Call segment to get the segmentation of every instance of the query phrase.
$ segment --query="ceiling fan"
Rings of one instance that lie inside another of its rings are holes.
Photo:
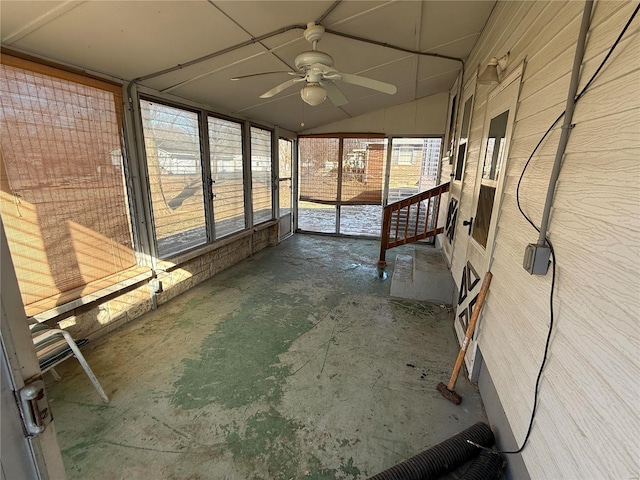
[[[360,86],[391,95],[395,94],[397,90],[396,86],[391,84],[353,74],[339,72],[333,68],[333,59],[330,55],[317,50],[317,43],[322,37],[325,31],[324,27],[311,22],[307,26],[303,34],[305,39],[312,44],[312,50],[303,52],[297,55],[295,59],[296,72],[287,71],[279,72],[267,72],[231,78],[233,80],[275,73],[287,73],[295,77],[286,81],[262,94],[259,98],[271,98],[297,83],[306,82],[300,92],[303,101],[312,106],[316,106],[322,103],[328,97],[335,106],[340,106],[349,102],[334,82],[339,81]]]

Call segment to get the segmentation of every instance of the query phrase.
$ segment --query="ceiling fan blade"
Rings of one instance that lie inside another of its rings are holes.
[[[304,78],[294,78],[284,82],[268,91],[259,96],[262,98],[269,98],[281,92],[299,82],[304,81]]]
[[[324,80],[319,83],[325,88],[328,97],[334,106],[338,107],[347,104],[348,100],[345,96],[339,89],[332,81],[326,81]]]
[[[298,73],[297,72],[287,71],[269,71],[271,72],[266,72],[251,74],[234,77],[229,80],[236,81],[242,79],[259,76],[266,75],[281,73],[286,73],[290,75],[298,75]]]
[[[396,86],[388,83],[379,81],[372,79],[352,74],[342,73],[340,72],[339,74],[343,82],[356,85],[375,90],[391,95],[395,94],[397,90]]]

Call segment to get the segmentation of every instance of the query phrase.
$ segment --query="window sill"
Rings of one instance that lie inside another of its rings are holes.
[[[91,303],[136,284],[152,278],[153,272],[149,267],[135,266],[126,270],[63,293],[33,303],[25,306],[26,316],[40,323],[49,320],[87,304]]]
[[[152,279],[155,274],[150,267],[142,266],[135,266],[126,270],[63,293],[33,303],[24,307],[27,317],[41,323],[71,311],[81,306],[86,305],[123,290],[131,286]],[[191,260],[232,243],[251,236],[255,233],[275,226],[279,220],[271,220],[221,239],[212,243],[172,257],[164,260],[159,260],[155,270],[161,272],[169,271]]]
[[[215,241],[209,244],[203,246],[197,247],[192,250],[166,258],[157,262],[156,269],[159,272],[168,272],[198,257],[211,252],[247,237],[251,236],[255,233],[269,228],[277,224],[279,220],[269,220],[269,221],[259,224],[250,229],[247,229]]]

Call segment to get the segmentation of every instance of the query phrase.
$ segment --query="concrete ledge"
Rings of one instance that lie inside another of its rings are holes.
[[[397,255],[392,279],[390,297],[416,300],[451,305],[455,286],[452,276],[445,263],[439,250],[431,247],[415,247],[412,255]]]
[[[180,258],[178,263],[176,258],[163,264],[164,269],[157,268],[156,273],[157,286],[150,283],[153,272],[146,267],[141,267],[144,271],[144,279],[122,290],[110,291],[108,296],[99,298],[87,297],[88,303],[70,304],[67,310],[46,320],[57,323],[58,327],[67,330],[77,337],[87,337],[93,340],[101,337],[115,329],[164,303],[232,265],[277,242],[277,221],[267,222],[234,236],[227,237],[204,248],[190,251]],[[153,291],[161,285],[162,291]],[[135,276],[131,281],[141,280]]]

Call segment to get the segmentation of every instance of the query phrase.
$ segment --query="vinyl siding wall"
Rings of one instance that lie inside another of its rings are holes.
[[[640,341],[638,333],[640,297],[640,18],[636,18],[608,63],[576,107],[571,134],[556,192],[548,234],[557,254],[555,305],[556,315],[549,356],[541,384],[538,409],[530,441],[521,456],[532,479],[571,478],[637,478],[640,473],[638,441],[640,400]],[[508,2],[498,3],[468,61],[464,84],[476,73],[479,64],[486,65],[490,57],[511,53],[506,73],[526,61],[509,157],[491,270],[494,276],[480,325],[478,344],[514,435],[520,444],[524,438],[532,407],[536,375],[541,362],[549,321],[549,294],[552,276],[530,276],[521,266],[526,244],[537,242],[537,234],[517,211],[516,186],[525,162],[544,132],[564,109],[583,7],[583,2]],[[452,261],[452,274],[459,283],[469,237],[461,222],[472,215],[474,182],[482,140],[482,130],[488,94],[494,87],[477,85],[469,147]],[[579,90],[593,74],[635,8],[638,2],[597,1],[594,5]],[[560,135],[560,122],[535,156],[522,182],[520,197],[523,210],[539,225],[552,164]],[[500,444],[501,448],[514,449],[520,445]]]

